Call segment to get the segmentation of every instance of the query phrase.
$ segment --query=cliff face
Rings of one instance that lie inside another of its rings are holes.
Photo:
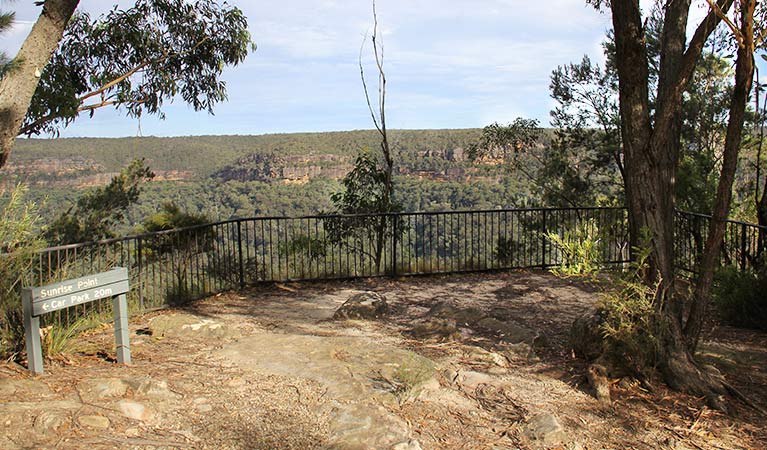
[[[249,154],[218,170],[210,176],[223,182],[232,180],[244,182],[253,181],[287,184],[303,184],[315,179],[341,180],[352,169],[354,160],[352,156],[329,153],[309,153],[305,155],[280,155],[278,150],[268,153],[262,152]],[[106,169],[105,165],[93,159],[82,157],[46,157],[41,159],[16,162],[3,170],[8,175],[0,183],[4,184],[24,181],[32,186],[72,188],[76,189],[107,185],[117,173]],[[402,176],[439,181],[476,181],[494,178],[479,175],[479,170],[466,162],[465,151],[460,147],[438,149],[421,149],[402,152],[397,162],[396,173]],[[200,179],[194,171],[179,169],[170,170],[153,170],[156,176],[153,181],[163,181],[182,182]],[[147,162],[151,169],[152,163],[150,158]]]
[[[92,159],[77,157],[69,158],[45,158],[34,161],[11,162],[4,170],[10,174],[23,176],[28,175],[57,177],[76,176],[80,174],[87,173],[101,172],[105,170],[104,166]]]
[[[235,180],[240,181],[258,181],[291,184],[303,184],[314,178],[341,179],[351,170],[352,166],[348,159],[337,155],[326,154],[299,156],[279,156],[273,154],[253,154],[239,159],[233,164],[225,167],[212,176],[223,181]]]
[[[331,154],[313,154],[298,156],[281,156],[275,153],[268,154],[252,154],[242,158],[218,171],[213,176],[222,180],[255,181],[290,184],[303,184],[312,179],[320,178],[338,180],[343,178],[353,167],[352,158]],[[399,175],[438,181],[460,181],[483,180],[488,177],[477,177],[478,169],[474,167],[463,167],[466,160],[465,151],[459,147],[440,150],[422,150],[414,152],[412,162],[404,163],[395,169]],[[446,162],[448,167],[443,169],[431,169],[425,159]]]
[[[104,186],[120,173],[106,171],[105,166],[92,159],[77,157],[67,157],[65,158],[45,158],[33,161],[23,161],[10,164],[3,170],[8,176],[3,178],[4,183],[23,181],[32,186],[68,187],[77,189],[91,187]],[[155,176],[153,181],[187,181],[193,179],[195,175],[192,171],[182,170],[154,170]]]

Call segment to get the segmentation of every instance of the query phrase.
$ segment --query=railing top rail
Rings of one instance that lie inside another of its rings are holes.
[[[534,208],[473,209],[446,210],[434,211],[422,211],[400,212],[348,214],[320,214],[296,216],[262,216],[246,218],[235,218],[225,222],[250,221],[279,220],[325,219],[365,217],[394,216],[433,215],[438,215],[480,213],[527,212],[552,211],[581,211],[604,210],[625,210],[625,207],[567,207],[551,208],[538,207]]]
[[[607,210],[625,210],[625,207],[562,207],[548,208],[544,207],[489,209],[472,210],[468,209],[454,210],[377,213],[357,214],[320,214],[297,216],[264,216],[244,218],[236,218],[199,225],[155,232],[150,232],[115,238],[79,243],[68,244],[42,249],[36,253],[44,253],[71,250],[92,246],[107,245],[125,241],[149,238],[153,236],[159,236],[224,225],[240,222],[257,221],[294,220],[304,220],[313,219],[317,220],[351,218],[391,216],[401,217],[406,216],[429,215],[470,214],[504,213],[553,211],[584,211]]]
[[[101,240],[78,243],[68,244],[46,248],[38,251],[35,253],[47,253],[55,251],[71,250],[90,246],[105,245],[131,240],[146,238],[154,236],[159,236],[212,227],[224,225],[243,219],[230,219],[232,220],[220,221],[211,223],[160,231],[143,233],[139,234]]]
[[[727,223],[749,227],[762,230],[767,232],[767,226],[763,226],[758,224],[735,220],[728,219],[724,221]],[[709,220],[713,219],[712,215],[681,210],[676,210],[676,212],[682,214],[697,217],[703,218]]]

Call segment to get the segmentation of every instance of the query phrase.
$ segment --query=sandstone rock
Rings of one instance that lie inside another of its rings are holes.
[[[502,341],[512,343],[522,343],[533,344],[537,338],[536,333],[521,325],[511,320],[503,321],[490,317],[486,317],[477,322],[476,326],[496,334]]]
[[[479,386],[483,384],[493,384],[496,380],[496,378],[490,375],[484,373],[472,371],[461,371],[455,379],[455,382],[460,385],[463,390],[468,392],[472,392]]]
[[[416,325],[408,332],[413,338],[427,340],[447,341],[458,340],[460,336],[455,319],[439,318],[431,318],[423,322]]]
[[[566,434],[563,428],[560,424],[555,416],[549,413],[541,413],[528,420],[524,430],[523,435],[529,440],[547,446],[559,444],[566,439]]]
[[[9,398],[14,395],[30,400],[34,398],[43,398],[55,395],[48,385],[40,381],[31,379],[18,379],[2,377],[0,380],[0,398]]]
[[[408,424],[401,418],[380,406],[369,403],[351,403],[341,407],[333,417],[330,424],[330,434],[326,448],[355,450],[360,449],[389,449],[403,442],[408,442],[410,431]]]
[[[500,351],[509,361],[518,360],[537,360],[538,358],[535,352],[530,344],[523,342],[518,343],[505,343]]]
[[[117,403],[118,410],[125,416],[129,418],[137,420],[144,421],[151,419],[153,415],[151,410],[140,403],[132,401],[123,400]]]
[[[66,419],[62,412],[56,411],[44,411],[34,418],[33,428],[38,434],[45,435],[55,431],[63,425]]]
[[[478,322],[488,316],[484,313],[476,308],[468,308],[464,309],[453,306],[445,302],[440,302],[431,307],[427,315],[431,317],[449,319],[455,320],[458,326],[472,327]]]
[[[576,355],[589,361],[593,361],[599,358],[604,352],[604,338],[600,327],[603,321],[603,315],[599,310],[586,313],[577,318],[571,326],[570,335],[570,344]]]
[[[103,379],[88,379],[81,381],[78,385],[78,390],[83,400],[90,402],[107,398],[122,397],[127,393],[128,385],[122,379],[116,378],[105,378]]]
[[[411,440],[407,442],[400,443],[391,448],[393,449],[391,450],[422,450],[422,448],[420,444],[417,440]]]
[[[139,397],[148,398],[153,400],[162,401],[175,400],[181,396],[169,390],[167,382],[164,380],[157,380],[147,377],[136,377],[134,378],[127,378],[123,380],[133,391],[135,396]]]
[[[82,426],[90,428],[99,429],[105,429],[109,428],[110,424],[110,420],[106,417],[94,415],[87,415],[85,416],[80,416],[78,419],[78,423]]]
[[[354,319],[371,320],[385,316],[389,311],[389,306],[385,298],[380,294],[373,292],[364,292],[352,296],[337,309],[333,317],[336,320]]]
[[[239,336],[239,331],[226,327],[222,324],[212,319],[200,317],[192,314],[184,313],[171,313],[157,316],[150,320],[149,329],[153,337],[157,339],[172,337],[216,339],[223,339]]]
[[[473,364],[479,366],[484,366],[484,370],[489,372],[491,368],[496,368],[501,369],[509,367],[509,359],[502,354],[494,351],[489,351],[477,346],[471,346],[466,348],[463,356],[467,360],[472,361]]]

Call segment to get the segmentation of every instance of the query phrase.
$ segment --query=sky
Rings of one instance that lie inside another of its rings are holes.
[[[428,129],[481,127],[494,122],[511,122],[517,117],[535,118],[547,127],[553,105],[548,88],[550,74],[557,66],[579,61],[586,54],[596,61],[602,61],[601,43],[610,24],[610,15],[597,12],[582,0],[377,0],[379,25],[384,39],[387,86],[386,117],[389,128]],[[165,105],[166,120],[145,115],[140,122],[103,108],[91,119],[84,115],[62,132],[61,137],[90,136],[94,137],[259,134],[290,132],[347,130],[373,128],[359,75],[358,57],[363,39],[372,29],[372,8],[369,0],[286,0],[275,2],[245,0],[229,2],[244,10],[257,49],[238,67],[228,68],[224,74],[230,100],[215,107],[215,115],[195,111],[179,99]],[[0,37],[0,48],[14,55],[41,10],[28,0],[2,3],[4,8],[17,11],[13,29]],[[130,7],[130,1],[81,0],[79,9],[97,15],[115,3]],[[363,57],[371,85],[376,82],[369,39]]]

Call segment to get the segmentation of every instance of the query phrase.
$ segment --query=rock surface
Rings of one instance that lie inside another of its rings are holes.
[[[185,313],[174,313],[170,314],[166,314],[152,318],[149,325],[150,334],[157,339],[168,338],[190,338],[213,339],[224,339],[236,337],[240,334],[236,329],[233,329],[214,319],[206,318],[191,314]]]
[[[455,319],[437,318],[430,318],[422,322],[417,324],[407,333],[415,339],[431,340],[435,340],[440,342],[457,340],[461,337]]]
[[[596,310],[585,313],[578,317],[573,323],[570,332],[570,344],[576,355],[590,361],[594,361],[600,357],[604,352],[604,339],[600,327],[603,321],[603,316],[600,311]]]
[[[373,320],[378,319],[389,313],[389,306],[384,296],[375,292],[363,292],[352,296],[337,309],[333,317],[336,320],[358,319],[365,320]]]
[[[267,333],[247,337],[223,349],[218,356],[246,367],[257,368],[281,375],[294,376],[311,379],[325,386],[328,395],[335,399],[330,426],[330,448],[383,448],[389,448],[410,440],[410,428],[404,421],[388,410],[418,397],[424,387],[430,384],[436,374],[435,365],[432,361],[415,353],[383,343],[373,344],[369,339],[352,337],[288,335]]]
[[[127,400],[122,400],[117,403],[118,410],[126,417],[131,419],[143,421],[150,420],[153,415],[151,410],[141,403]]]
[[[110,424],[110,420],[106,417],[102,416],[90,415],[86,415],[78,417],[78,422],[81,426],[88,427],[96,429],[104,429],[109,428]]]
[[[555,416],[549,413],[541,413],[530,418],[525,427],[524,436],[532,442],[546,446],[550,446],[562,443],[566,438],[566,433]]]

